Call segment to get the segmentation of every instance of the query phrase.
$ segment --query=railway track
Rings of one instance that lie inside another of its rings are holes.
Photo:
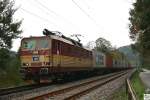
[[[38,88],[50,85],[50,83],[48,84],[38,84],[26,85],[18,87],[11,88],[5,89],[1,89],[0,92],[0,96],[8,95],[14,93],[18,93],[24,91],[26,91]]]
[[[88,93],[93,90],[106,84],[107,83],[108,83],[126,74],[127,72],[128,71],[124,72],[122,71],[120,72],[111,74],[107,75],[106,75],[103,77],[102,77],[95,79],[85,82],[81,83],[68,87],[54,91],[51,92],[43,95],[37,96],[33,98],[29,99],[30,100],[42,100],[46,99],[55,100],[75,100],[77,98],[82,96],[83,95]]]
[[[48,84],[32,85],[24,86],[13,88],[0,90],[0,100],[44,100],[45,98],[49,98],[53,100],[69,100],[71,98],[76,98],[81,96],[89,92],[93,90],[98,87],[102,87],[100,86],[103,85],[105,86],[105,82],[106,83],[120,76],[124,75],[127,71],[120,71],[122,72],[113,73],[101,76],[98,76],[85,79],[75,81],[71,82],[69,82],[61,84],[56,84],[52,83]],[[93,88],[93,89],[88,89],[89,87]],[[100,85],[98,85],[99,83]],[[99,86],[96,86],[97,85]],[[81,92],[83,93],[80,93]]]

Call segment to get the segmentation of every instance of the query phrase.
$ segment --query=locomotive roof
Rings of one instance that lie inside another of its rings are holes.
[[[32,36],[23,38],[22,40],[35,39],[48,38],[50,38],[62,41],[69,44],[74,45],[72,42],[67,40],[55,35],[50,35],[52,36]]]
[[[30,38],[39,39],[44,38],[49,36],[31,36],[29,37],[25,37],[21,40],[32,39]]]
[[[80,47],[89,51],[92,51],[88,49],[83,47],[82,44],[77,41],[74,40],[67,37],[64,38],[56,35],[51,35],[51,38],[54,39],[62,41],[66,43]],[[66,40],[66,38],[67,38],[67,39]]]
[[[47,36],[36,36],[26,37],[21,40],[32,39],[32,38],[35,39],[48,38],[56,39],[57,40],[67,43],[71,45],[74,45],[85,49],[89,51],[92,51],[88,49],[83,47],[82,44],[77,41],[74,40],[67,37],[65,37],[65,38],[60,36],[54,35],[51,35]]]
[[[49,31],[48,29],[45,29],[43,30],[43,33],[46,36],[54,37],[54,38],[59,40],[60,39],[61,41],[69,43],[69,44],[75,45],[75,46],[82,47],[83,48],[82,44],[79,41],[74,40],[70,38],[63,35],[61,32],[58,31]],[[66,40],[68,40],[66,41]],[[69,41],[69,42],[68,42]]]

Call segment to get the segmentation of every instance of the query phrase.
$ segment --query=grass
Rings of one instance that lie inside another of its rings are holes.
[[[133,87],[134,91],[135,90],[138,100],[143,100],[144,92],[145,92],[145,88],[143,84],[140,79],[139,75],[139,71],[136,71],[131,78],[131,83]],[[126,93],[126,89],[125,84],[124,86],[120,88],[117,92],[114,93],[111,99],[112,100],[128,100],[128,97]]]
[[[143,100],[143,98],[145,90],[143,83],[142,83],[140,78],[139,75],[139,71],[136,71],[131,78],[131,83],[133,87],[134,91],[135,89],[136,94],[139,99],[139,100]]]
[[[10,71],[5,72],[1,71],[0,72],[0,73],[4,73],[6,74],[1,74],[0,77],[0,88],[7,88],[12,87],[19,86],[23,84],[24,84],[24,83],[20,77],[20,76],[17,72],[13,71],[10,72]]]

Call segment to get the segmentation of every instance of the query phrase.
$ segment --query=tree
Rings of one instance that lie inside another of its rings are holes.
[[[93,49],[95,48],[95,41],[89,41],[86,45],[85,47],[92,50]]]
[[[150,65],[150,60],[148,60],[150,57],[150,0],[136,0],[136,1],[133,5],[133,9],[130,10],[130,19],[129,17],[130,22],[129,26],[130,32],[130,38],[134,41],[136,41],[136,44],[135,45],[138,52],[139,50],[141,57],[142,57],[144,62],[143,63]]]
[[[14,8],[14,1],[6,0],[1,0],[0,3],[0,48],[5,48],[10,49],[12,46],[12,39],[20,38],[19,37],[20,33],[21,35],[22,30],[19,30],[20,26],[22,22],[23,21],[16,21],[16,23],[13,19],[13,16],[17,9]]]
[[[95,41],[96,45],[96,47],[95,48],[99,51],[107,53],[110,51],[111,51],[112,47],[111,43],[107,40],[103,38],[99,37],[101,38],[99,38]]]
[[[17,9],[16,9],[12,6],[14,6],[14,1],[6,0],[0,0],[0,69],[6,69],[8,67],[8,63],[10,60],[10,52],[9,50],[12,46],[12,39],[14,39],[19,38],[19,34],[20,35],[22,31],[20,30],[19,29],[22,21],[14,21],[13,16]]]

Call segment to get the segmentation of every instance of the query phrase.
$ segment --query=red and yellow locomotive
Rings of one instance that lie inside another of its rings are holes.
[[[117,61],[117,66],[114,62],[114,58],[110,55],[107,55],[103,53],[95,51],[88,50],[83,47],[82,44],[63,35],[56,35],[56,33],[51,32],[45,29],[43,33],[47,36],[35,37],[23,38],[21,42],[20,54],[21,62],[22,66],[20,71],[25,80],[33,80],[37,82],[43,81],[51,79],[51,80],[59,78],[66,78],[69,76],[83,73],[82,74],[86,73],[86,74],[98,72],[103,70],[120,69],[124,68],[128,68],[128,66],[126,66],[127,61],[123,59],[120,61],[121,60],[115,60],[115,62]]]
[[[21,60],[22,67],[21,68],[21,72],[23,75],[25,79],[32,79],[36,81],[39,81],[39,79],[44,79],[45,77],[48,78],[49,76],[54,77],[59,76],[65,73],[66,74],[74,73],[78,71],[85,70],[89,70],[89,68],[91,68],[93,62],[92,61],[92,51],[90,51],[86,49],[84,49],[80,43],[76,41],[63,36],[54,35],[52,32],[51,35],[44,36],[40,37],[35,37],[23,38],[21,42],[20,56]]]

